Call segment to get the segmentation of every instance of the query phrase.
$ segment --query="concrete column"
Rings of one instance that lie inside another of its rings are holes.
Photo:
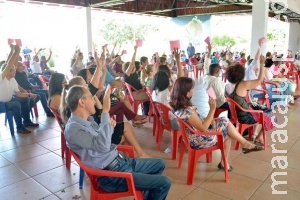
[[[92,38],[92,26],[91,21],[92,23],[91,11],[91,7],[86,7],[86,22],[87,38],[87,48],[88,52],[92,52],[93,51],[92,46],[93,45]]]
[[[299,23],[295,22],[290,22],[289,24],[289,28],[288,45],[288,49],[293,51],[291,52],[294,54],[300,50],[300,34],[299,36],[300,31],[300,27]]]
[[[268,16],[269,9],[269,5],[268,1],[260,0],[253,0],[252,13],[252,31],[251,48],[250,46],[251,51],[250,54],[251,58],[254,58],[258,48],[258,40],[262,37],[267,37]],[[263,56],[266,52],[266,44],[263,44],[261,49],[262,51]]]

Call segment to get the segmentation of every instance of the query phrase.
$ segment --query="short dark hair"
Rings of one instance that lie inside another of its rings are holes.
[[[147,61],[149,59],[147,57],[143,56],[140,58],[140,62],[141,64]]]
[[[77,76],[78,76],[82,77],[87,83],[87,70],[89,69],[82,69],[78,71]]]
[[[270,68],[273,64],[273,60],[269,58],[268,57],[265,61],[265,66],[266,68]]]
[[[214,75],[216,73],[220,70],[220,68],[219,64],[215,63],[216,64],[211,64],[209,67],[209,73],[210,75]]]
[[[72,112],[76,110],[78,106],[78,100],[84,98],[85,96],[85,89],[87,90],[84,86],[74,85],[69,89],[65,100],[68,108],[72,111]]]
[[[240,82],[244,79],[245,73],[245,68],[240,64],[234,64],[236,65],[229,66],[226,71],[226,76],[229,82],[235,84]]]
[[[168,88],[170,84],[169,78],[167,74],[163,71],[159,71],[154,75],[152,85],[153,90],[159,89],[157,90],[160,91],[160,92]]]

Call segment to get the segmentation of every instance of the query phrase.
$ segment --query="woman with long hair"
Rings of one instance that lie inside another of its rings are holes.
[[[173,109],[175,115],[183,120],[189,124],[193,128],[202,132],[209,132],[214,131],[214,127],[217,130],[221,130],[223,134],[225,151],[227,158],[229,154],[231,145],[231,139],[236,140],[241,143],[242,147],[243,153],[249,153],[253,151],[259,151],[264,149],[263,147],[257,146],[245,140],[229,120],[228,118],[224,117],[217,118],[215,119],[213,118],[216,107],[216,103],[214,99],[210,98],[208,102],[210,107],[210,110],[206,118],[202,118],[201,119],[196,107],[192,104],[191,99],[194,93],[194,82],[191,78],[185,77],[179,77],[176,81],[172,90],[171,95],[171,100],[170,104]],[[195,135],[189,132],[189,136],[188,137],[190,141],[191,147],[197,149],[203,148],[207,148],[215,145],[217,140],[216,135]],[[222,159],[218,166],[219,169],[224,169],[224,164]],[[230,166],[227,171],[234,169]]]

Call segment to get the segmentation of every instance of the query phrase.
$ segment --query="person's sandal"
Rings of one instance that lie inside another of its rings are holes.
[[[220,163],[219,162],[218,167],[219,169],[224,170],[224,166]],[[233,168],[232,166],[229,166],[228,172],[230,172],[234,169]]]
[[[257,146],[257,144],[254,148],[250,149],[246,148],[242,148],[242,152],[245,154],[255,151],[259,151],[264,150],[264,147],[261,146]]]
[[[132,122],[132,126],[135,127],[139,128],[143,127],[143,124]]]

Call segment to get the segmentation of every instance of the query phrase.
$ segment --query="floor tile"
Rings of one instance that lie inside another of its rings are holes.
[[[219,172],[214,175],[208,180],[203,183],[200,187],[201,188],[225,197],[230,199],[234,199],[239,200],[249,199],[252,195],[262,183],[261,181],[237,174],[233,172],[229,173],[229,182],[227,183],[224,182],[224,172],[219,171]]]
[[[90,187],[89,182],[88,185],[84,184],[83,187],[84,188],[80,190],[78,184],[75,184],[69,187],[55,193],[55,195],[59,197],[59,198],[64,200],[65,199],[75,199],[75,197],[80,197],[79,199],[85,200],[89,200],[90,198]],[[83,182],[86,183],[89,181],[87,181]],[[132,200],[132,197],[131,198]]]
[[[11,164],[11,162],[10,162],[2,156],[0,154],[0,168]]]
[[[178,200],[182,199],[186,196],[191,192],[197,188],[194,186],[187,185],[185,181],[180,181],[176,179],[172,178],[170,178],[172,183],[169,193],[167,197],[168,200]]]
[[[61,137],[56,137],[54,138],[53,138],[46,140],[38,142],[38,144],[51,151],[53,151],[61,149]]]
[[[194,190],[184,198],[182,199],[187,200],[194,200],[199,199],[216,200],[227,200],[228,198],[219,195],[203,189],[202,188],[198,188]]]
[[[11,150],[7,151],[1,153],[1,155],[11,162],[16,163],[14,162],[18,162],[35,157],[39,155],[45,154],[45,153],[49,152],[48,150],[44,148],[37,144],[30,144],[32,145],[28,145]]]
[[[295,200],[300,198],[300,193],[282,188],[277,186],[277,187],[274,188],[279,191],[285,191],[288,193],[286,194],[272,194],[272,191],[271,184],[267,183],[263,183],[259,188],[253,195],[250,199],[251,200],[259,200],[257,199],[266,200],[284,200],[282,199],[289,200]]]
[[[1,140],[0,143],[0,152],[2,152],[13,149],[19,147],[31,144],[35,143],[33,142],[35,141],[31,141],[29,138],[21,137],[12,137],[12,138],[4,140]]]
[[[55,193],[73,185],[79,182],[79,169],[80,169],[77,165],[71,164],[71,168],[70,170],[66,169],[66,166],[64,165],[45,172],[35,176],[33,176],[33,180],[34,179],[42,185],[53,193]]]
[[[300,192],[300,183],[299,174],[299,170],[293,169],[288,167],[285,169],[280,169],[276,163],[276,167],[274,170],[265,181],[267,183],[271,184],[275,182],[275,179],[278,183],[278,181],[282,181],[282,182],[286,181],[286,184],[280,184],[277,186],[275,186],[275,189],[278,190],[276,187],[279,187],[298,192]],[[279,175],[275,176],[276,174],[274,173],[286,173],[286,175]],[[274,182],[272,181],[271,176],[274,176]]]
[[[33,158],[22,161],[15,164],[17,166],[21,169],[27,174],[31,176],[32,176],[46,172],[52,169],[56,168],[60,166],[63,166],[63,159],[57,155],[53,153],[45,153],[47,154],[40,155]]]
[[[27,175],[18,168],[16,166],[12,165],[10,165],[0,168],[1,179],[0,180],[0,188],[7,186],[20,181],[28,178],[28,175]]]
[[[231,163],[234,168],[234,173],[236,173],[245,176],[262,181],[264,181],[272,171],[273,169],[270,162],[266,162],[255,159],[254,158],[246,157],[242,155],[241,155],[237,157]],[[255,169],[260,169],[258,170],[254,170],[254,168],[255,166]]]
[[[15,200],[19,199],[26,200],[39,200],[52,194],[51,193],[51,192],[46,189],[39,184],[37,182],[30,178],[27,179],[22,181],[21,181],[3,188],[0,188],[0,193],[1,199],[6,200]]]

